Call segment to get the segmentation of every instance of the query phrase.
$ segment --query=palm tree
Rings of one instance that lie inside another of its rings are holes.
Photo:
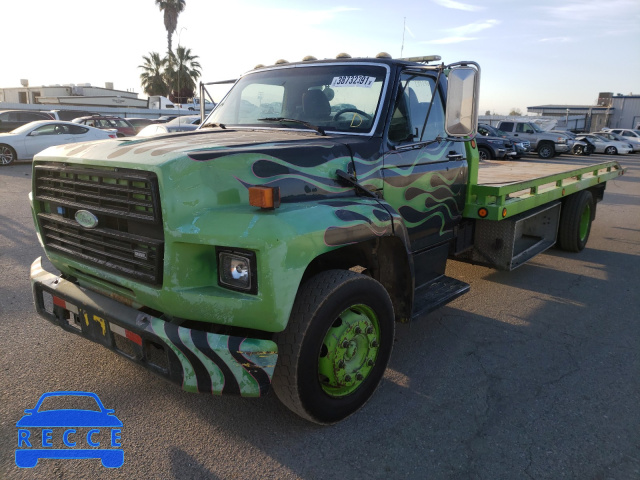
[[[201,64],[196,60],[200,57],[192,54],[191,49],[182,46],[178,46],[175,53],[171,52],[167,58],[167,67],[165,70],[165,81],[172,91],[173,101],[180,103],[184,102],[186,98],[193,97],[196,89],[197,81],[201,75]]]
[[[161,95],[166,96],[169,89],[165,81],[165,72],[168,62],[168,57],[162,58],[157,52],[150,52],[148,56],[143,56],[144,64],[137,67],[145,70],[140,75],[141,82],[144,92],[148,95]]]
[[[155,0],[156,5],[158,6],[161,12],[164,12],[164,24],[167,31],[168,48],[168,52],[172,52],[172,34],[176,31],[179,14],[184,10],[186,4],[185,0]]]

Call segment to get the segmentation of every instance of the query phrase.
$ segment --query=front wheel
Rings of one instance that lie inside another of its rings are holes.
[[[484,148],[480,147],[482,148],[478,148],[478,153],[480,162],[481,161],[485,161],[491,159],[491,153],[488,149]]]
[[[555,156],[555,149],[553,145],[549,143],[544,143],[538,147],[538,156],[543,159],[547,159],[551,158]]]
[[[616,147],[612,146],[608,146],[610,147],[606,147],[604,153],[610,155],[615,155],[618,153]]]
[[[576,155],[583,155],[585,152],[584,147],[581,145],[577,145],[573,147],[573,154]]]
[[[8,145],[0,145],[0,165],[4,166],[12,164],[17,158],[16,152],[13,148]]]
[[[287,328],[275,337],[280,352],[272,384],[274,391],[282,403],[299,416],[319,424],[330,424],[335,423],[351,415],[364,405],[375,391],[384,373],[392,350],[395,325],[392,304],[386,289],[377,281],[367,276],[346,270],[330,270],[316,275],[303,284],[296,298]]]

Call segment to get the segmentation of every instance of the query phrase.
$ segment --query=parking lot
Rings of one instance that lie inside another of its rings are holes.
[[[413,323],[397,325],[394,352],[380,389],[362,410],[335,426],[321,427],[307,423],[284,408],[272,394],[259,400],[189,394],[105,349],[53,326],[35,314],[29,284],[29,265],[43,253],[35,234],[27,196],[31,186],[30,161],[0,168],[0,370],[0,478],[21,479],[33,478],[306,479],[344,478],[417,479],[601,479],[630,480],[640,478],[640,226],[640,154],[615,157],[628,171],[607,185],[604,201],[599,204],[588,247],[578,255],[552,249],[511,273],[452,261],[446,274],[471,284],[471,292]],[[34,469],[19,469],[13,460],[18,438],[16,423],[43,393],[58,390],[94,392],[121,419],[124,465],[118,469],[105,469],[98,460],[41,460]],[[584,163],[613,160],[611,156],[578,157]],[[561,156],[551,162],[575,162],[577,157]],[[539,161],[531,155],[522,161]]]

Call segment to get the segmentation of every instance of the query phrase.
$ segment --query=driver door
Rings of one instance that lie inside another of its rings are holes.
[[[447,141],[444,126],[444,96],[441,90],[435,91],[436,81],[435,76],[418,73],[406,72],[401,75],[396,94],[396,102],[387,132],[388,149],[384,157],[384,198],[401,215],[408,230],[411,251],[415,253],[435,247],[443,246],[445,261],[449,242],[453,237],[453,230],[460,220],[464,206],[467,172],[467,165],[463,142]]]

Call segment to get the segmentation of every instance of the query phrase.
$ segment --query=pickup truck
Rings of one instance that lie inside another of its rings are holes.
[[[572,141],[566,136],[562,134],[551,132],[545,132],[539,126],[532,122],[507,120],[499,122],[498,129],[520,139],[529,140],[532,150],[537,152],[539,157],[543,159],[548,159],[560,154],[571,152],[572,146]]]
[[[384,373],[394,344],[395,322],[408,322],[447,303],[470,290],[465,281],[444,275],[449,258],[510,270],[555,244],[574,253],[584,248],[607,181],[624,173],[619,163],[564,165],[524,162],[479,162],[475,138],[480,70],[474,62],[432,65],[433,57],[395,59],[382,53],[375,58],[312,59],[257,68],[242,76],[196,131],[145,138],[122,139],[47,148],[35,158],[30,198],[38,237],[50,261],[61,273],[45,271],[40,257],[33,262],[30,273],[36,310],[53,324],[92,341],[193,392],[261,397],[271,389],[290,410],[313,423],[333,424],[358,411],[374,393]]]

